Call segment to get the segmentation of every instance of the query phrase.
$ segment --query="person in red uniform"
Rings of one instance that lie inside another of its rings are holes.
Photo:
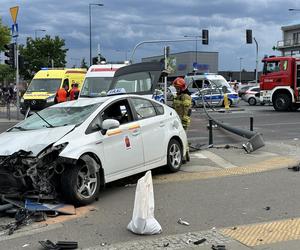
[[[55,98],[57,104],[58,103],[59,103],[67,101],[68,99],[69,92],[68,91],[69,87],[66,83],[65,85],[57,90]]]
[[[79,93],[80,91],[78,87],[78,83],[74,83],[73,85],[72,83],[72,89],[70,91],[70,98],[71,102],[72,100],[76,100],[78,99]]]

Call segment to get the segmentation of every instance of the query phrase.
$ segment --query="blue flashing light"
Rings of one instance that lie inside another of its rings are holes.
[[[50,68],[46,67],[42,67],[44,68],[41,68],[41,70],[48,70]]]

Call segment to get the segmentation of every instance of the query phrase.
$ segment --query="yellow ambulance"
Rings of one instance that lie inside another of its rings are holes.
[[[70,69],[52,69],[44,68],[37,72],[33,78],[21,100],[21,113],[25,114],[29,108],[34,111],[42,110],[43,109],[54,104],[54,101],[57,90],[65,84],[69,84],[69,91],[71,88],[72,83],[78,83],[80,90],[86,73],[86,69],[78,69],[74,68]]]

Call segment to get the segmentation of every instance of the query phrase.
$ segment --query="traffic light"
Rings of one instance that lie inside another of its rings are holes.
[[[8,45],[4,45],[5,50],[6,50],[4,54],[8,59],[5,60],[5,64],[9,65],[13,68],[15,68],[15,48],[16,44],[14,43],[12,43]]]
[[[207,45],[208,45],[209,41],[209,31],[205,29],[203,29],[202,32],[202,44]]]
[[[246,31],[246,43],[248,44],[252,44],[252,30],[248,29]]]

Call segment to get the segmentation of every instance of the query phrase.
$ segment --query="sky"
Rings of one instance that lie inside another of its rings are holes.
[[[198,51],[210,51],[219,52],[219,70],[228,70],[239,71],[240,67],[249,71],[253,71],[255,67],[256,55],[256,44],[246,44],[246,29],[251,29],[258,43],[259,51],[258,57],[260,62],[264,55],[280,55],[272,50],[282,38],[281,26],[297,23],[300,18],[300,11],[289,12],[288,8],[300,8],[300,2],[293,0],[207,0],[186,0],[182,1],[174,0],[68,0],[0,0],[0,14],[3,24],[11,26],[12,22],[9,9],[14,6],[19,6],[17,21],[19,28],[19,35],[18,42],[22,44],[26,43],[26,37],[41,37],[45,35],[58,36],[65,40],[68,49],[67,58],[67,66],[79,65],[83,57],[89,63],[89,3],[100,3],[104,6],[91,6],[92,28],[92,46],[93,56],[96,56],[99,43],[101,52],[109,61],[120,61],[129,58],[134,47],[139,42],[148,40],[183,39],[185,35],[201,35],[201,29],[209,29],[209,45],[203,45],[198,41]],[[172,43],[146,44],[138,48],[134,56],[134,61],[139,62],[142,57],[162,55],[164,45],[169,45],[172,53],[187,51],[195,51],[195,42],[189,42]]]

